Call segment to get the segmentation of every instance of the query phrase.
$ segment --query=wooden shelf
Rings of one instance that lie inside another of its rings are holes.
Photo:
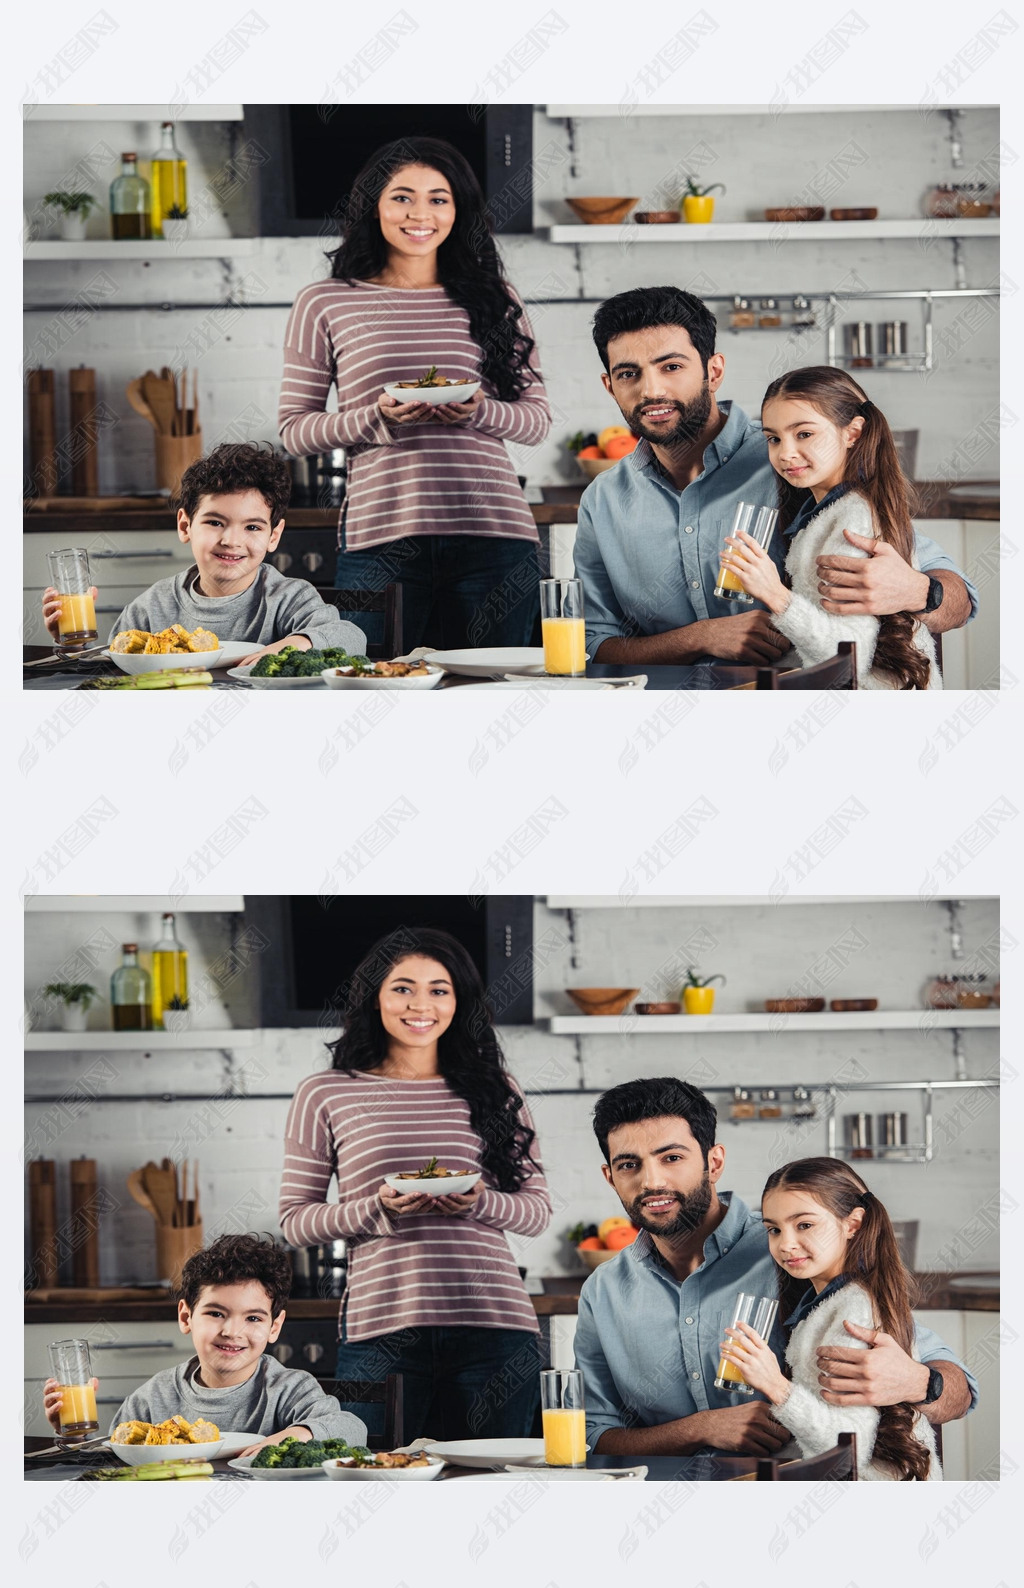
[[[25,1034],[24,1045],[26,1052],[94,1052],[119,1051],[157,1052],[175,1050],[233,1049],[252,1045],[262,1038],[262,1031],[226,1028],[222,1030],[191,1030],[179,1033],[160,1031],[139,1032],[131,1031],[87,1031],[83,1033],[55,1032],[32,1032]]]
[[[630,242],[707,244],[757,241],[794,242],[845,239],[934,239],[972,237],[994,238],[999,236],[999,219],[910,219],[840,222],[771,222],[763,221],[699,224],[635,224],[613,225],[560,224],[538,229],[538,234],[557,244],[618,244],[626,240]]]
[[[919,1030],[926,1034],[932,1030],[998,1028],[1000,1013],[998,1009],[977,1011],[950,1011],[928,1010],[857,1012],[830,1012],[797,1015],[731,1014],[704,1016],[637,1016],[626,1013],[620,1016],[554,1016],[540,1022],[553,1034],[623,1035],[682,1034],[701,1036],[735,1033],[785,1031],[786,1035],[804,1032],[874,1030]]]
[[[84,121],[111,121],[152,122],[158,126],[164,120],[169,119],[175,122],[202,121],[238,122],[244,119],[243,105],[191,104],[178,107],[150,103],[146,104],[29,104],[23,105],[23,118],[25,122]]]
[[[77,242],[58,240],[29,242],[24,249],[25,262],[90,260],[94,261],[112,259],[149,261],[164,264],[181,259],[241,257],[253,253],[255,238],[224,237],[188,240],[173,244],[161,239],[116,241],[112,239],[88,240]]]

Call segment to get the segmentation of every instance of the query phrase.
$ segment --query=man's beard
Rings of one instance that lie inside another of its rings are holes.
[[[711,1206],[712,1188],[708,1172],[706,1168],[703,1179],[697,1188],[688,1194],[667,1190],[661,1195],[674,1197],[678,1205],[677,1212],[670,1222],[656,1222],[645,1217],[642,1206],[643,1201],[653,1196],[650,1192],[637,1199],[626,1210],[633,1224],[654,1234],[668,1237],[691,1233],[701,1225]]]
[[[671,399],[661,406],[671,405],[676,408],[679,416],[675,425],[670,432],[653,432],[644,426],[639,408],[633,412],[629,417],[629,425],[633,433],[648,441],[666,448],[671,448],[692,443],[703,431],[711,414],[712,398],[708,380],[706,375],[701,390],[691,402],[685,404]],[[656,405],[648,402],[644,406],[651,407]]]

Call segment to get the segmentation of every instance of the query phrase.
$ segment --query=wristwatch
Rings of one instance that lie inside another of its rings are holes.
[[[923,1405],[931,1405],[941,1397],[944,1387],[944,1380],[937,1368],[929,1368],[928,1386],[926,1394],[920,1402],[910,1404]]]
[[[944,586],[938,578],[929,575],[929,584],[927,600],[924,606],[912,615],[924,615],[932,613],[940,607],[944,596]]]

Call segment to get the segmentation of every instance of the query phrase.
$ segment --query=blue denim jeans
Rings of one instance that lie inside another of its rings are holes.
[[[541,576],[537,544],[523,539],[460,535],[424,536],[402,538],[367,550],[338,549],[335,589],[381,589],[392,581],[403,585],[403,649],[407,652],[422,644],[444,649],[521,646],[539,643],[539,580]],[[382,614],[341,612],[342,617],[358,623],[372,643],[383,638]]]
[[[336,1373],[337,1379],[380,1381],[390,1373],[403,1374],[405,1442],[425,1435],[440,1440],[528,1437],[539,1431],[541,1349],[538,1337],[532,1331],[460,1326],[416,1327],[360,1342],[339,1340]],[[364,1420],[370,1434],[383,1434],[383,1406],[366,1403],[344,1403],[344,1408]]]

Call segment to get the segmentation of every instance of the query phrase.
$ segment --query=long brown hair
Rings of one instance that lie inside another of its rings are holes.
[[[862,430],[848,451],[842,481],[867,499],[879,538],[893,547],[906,562],[912,562],[915,544],[909,483],[902,471],[892,432],[881,410],[874,405],[848,372],[828,366],[811,366],[787,372],[769,385],[762,402],[762,410],[773,399],[802,397],[838,429],[846,428],[857,416],[864,419]],[[900,688],[928,688],[930,665],[928,656],[912,643],[917,621],[908,612],[881,616],[873,664],[894,676]],[[791,524],[807,494],[778,475],[777,480],[780,510],[779,527],[782,532]]]
[[[844,1259],[843,1277],[862,1286],[871,1298],[878,1325],[909,1354],[913,1354],[914,1324],[911,1309],[912,1280],[902,1260],[891,1221],[884,1207],[847,1163],[828,1157],[810,1157],[784,1165],[766,1180],[761,1203],[773,1190],[803,1189],[837,1218],[845,1221],[858,1206],[865,1210],[862,1222],[849,1239]],[[918,1413],[908,1403],[881,1407],[873,1455],[893,1466],[902,1480],[926,1479],[930,1464],[930,1451],[912,1432]],[[788,1317],[806,1289],[806,1283],[778,1267],[780,1310]]]

